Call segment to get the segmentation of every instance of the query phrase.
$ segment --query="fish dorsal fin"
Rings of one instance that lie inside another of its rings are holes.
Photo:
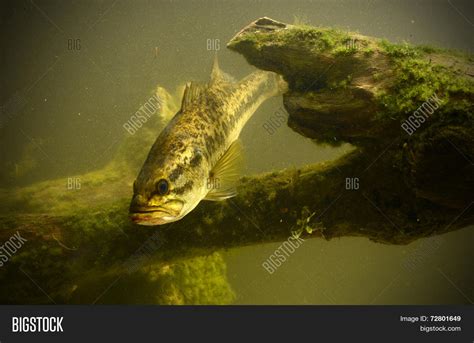
[[[236,81],[232,76],[222,71],[219,66],[217,54],[217,52],[214,56],[214,60],[212,69],[211,74],[211,85],[217,82],[220,82],[235,83]]]
[[[214,55],[214,59],[211,74],[211,82],[216,80],[220,78],[222,73],[219,67],[217,53]]]
[[[206,92],[207,86],[206,84],[197,82],[188,82],[185,87],[185,88],[182,101],[181,108],[183,110],[190,107],[192,103],[196,102],[198,99],[202,99],[203,98],[203,94]]]
[[[238,140],[231,144],[231,145],[211,171],[208,180],[207,185],[210,190],[204,199],[214,201],[220,201],[234,196],[237,194],[236,190],[236,186],[240,176],[243,164],[243,148],[241,142]]]

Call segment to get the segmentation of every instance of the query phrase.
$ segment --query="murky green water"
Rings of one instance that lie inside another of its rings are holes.
[[[236,32],[256,18],[264,16],[291,23],[296,17],[313,25],[337,27],[391,40],[469,50],[474,44],[467,3],[459,2],[455,8],[447,2],[325,1],[86,1],[69,3],[49,1],[19,2],[2,11],[1,103],[12,110],[0,131],[1,184],[3,188],[27,185],[40,180],[72,177],[101,168],[107,163],[126,135],[123,125],[150,96],[158,84],[171,92],[189,80],[207,80],[216,47],[222,69],[239,79],[253,70],[243,57],[226,49],[225,44]],[[474,292],[472,245],[474,237],[471,227],[442,236],[441,244],[427,251],[415,271],[401,267],[405,258],[419,249],[421,241],[405,246],[390,246],[373,243],[363,238],[346,238],[328,241],[318,239],[308,240],[272,276],[262,268],[262,264],[280,243],[235,249],[225,252],[229,280],[240,304],[439,303],[472,303]],[[347,144],[337,148],[318,146],[283,125],[270,134],[262,126],[282,105],[282,100],[275,97],[262,105],[242,133],[247,162],[246,173],[251,174],[335,159],[351,149]]]

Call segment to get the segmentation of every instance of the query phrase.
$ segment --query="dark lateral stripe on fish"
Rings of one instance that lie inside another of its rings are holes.
[[[192,167],[196,167],[200,165],[202,161],[202,154],[196,154],[189,162]]]
[[[193,188],[193,184],[194,184],[192,180],[188,180],[183,186],[175,188],[174,191],[177,194],[183,194],[184,192]]]
[[[178,179],[180,175],[182,175],[184,170],[183,166],[179,165],[177,165],[175,169],[171,171],[171,173],[169,175],[169,179],[170,181],[174,181]]]

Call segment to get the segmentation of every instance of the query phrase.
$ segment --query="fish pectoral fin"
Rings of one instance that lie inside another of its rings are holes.
[[[213,168],[208,179],[207,185],[210,190],[204,199],[212,201],[221,201],[234,196],[237,195],[236,186],[240,177],[243,164],[243,148],[239,139],[230,146],[226,152]]]
[[[210,193],[209,192],[203,200],[212,201],[222,201],[235,196],[238,193],[234,192],[229,192],[227,193],[221,192],[213,194]]]

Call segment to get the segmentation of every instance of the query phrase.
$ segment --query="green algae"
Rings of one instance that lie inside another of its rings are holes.
[[[235,299],[235,294],[227,281],[225,261],[220,253],[215,252],[211,254],[192,258],[183,259],[174,263],[156,263],[150,262],[131,274],[121,274],[113,273],[109,275],[90,275],[85,283],[75,285],[74,290],[69,296],[70,303],[82,303],[90,301],[90,289],[96,289],[99,295],[102,288],[113,285],[97,302],[101,304],[149,304],[172,305],[220,305],[231,304]]]
[[[435,93],[444,103],[442,108],[434,114],[442,119],[449,119],[447,114],[459,113],[463,120],[472,120],[473,104],[468,99],[473,97],[474,91],[474,83],[469,79],[460,75],[458,69],[431,62],[436,57],[428,53],[447,53],[441,49],[424,47],[416,47],[405,44],[392,44],[382,40],[380,44],[382,51],[388,55],[391,59],[394,80],[391,86],[377,95],[382,109],[378,113],[378,118],[398,117],[401,121],[411,114],[431,96]]]
[[[196,251],[183,251],[178,242],[172,243],[173,248],[167,247],[166,252],[158,246],[145,254],[139,250],[152,236],[155,230],[134,225],[129,219],[128,210],[132,189],[132,183],[157,135],[176,108],[177,101],[162,104],[165,111],[160,117],[153,117],[134,135],[127,134],[110,161],[101,169],[74,176],[74,187],[70,187],[68,178],[42,181],[29,186],[0,190],[0,220],[1,234],[6,237],[18,230],[28,235],[26,244],[9,262],[0,275],[0,287],[3,303],[90,303],[119,276],[122,281],[118,288],[132,284],[135,290],[132,294],[126,286],[119,295],[113,292],[98,302],[121,303],[181,304],[229,304],[235,297],[226,279],[225,262],[218,253],[209,255]],[[128,273],[127,266],[138,253],[138,271]],[[25,274],[29,276],[47,292],[48,296],[40,292]],[[207,224],[211,225],[214,217],[209,217]],[[149,293],[150,297],[142,298],[143,293]],[[160,244],[165,244],[164,238],[160,238]],[[157,273],[163,274],[157,279]],[[169,101],[170,96],[164,94]]]
[[[131,223],[128,218],[128,198],[105,207],[78,210],[74,213],[49,222],[47,218],[42,222],[37,216],[31,224],[35,229],[35,235],[45,237],[39,241],[31,236],[24,246],[8,263],[6,272],[0,274],[0,284],[1,294],[12,294],[13,284],[5,280],[19,279],[17,274],[20,269],[36,281],[56,303],[75,303],[92,302],[95,293],[107,287],[111,279],[120,277],[122,283],[102,299],[100,303],[198,304],[230,304],[236,298],[227,281],[225,263],[219,253],[200,256],[190,251],[186,253],[180,249],[167,247],[165,254],[160,247],[168,242],[159,237],[159,244],[150,250],[144,251],[139,249],[154,235],[154,230],[140,228]],[[8,298],[14,303],[51,303],[50,299],[44,295],[37,298],[31,296],[37,292],[27,279],[14,283],[18,296]],[[21,225],[25,226],[25,222],[16,217],[9,217],[7,221],[1,218],[2,227],[11,225],[12,229]],[[137,270],[130,273],[128,266],[131,261],[137,264]],[[133,286],[135,291],[130,295],[129,288]]]
[[[217,252],[207,256],[198,257],[178,262],[170,266],[161,266],[157,269],[152,268],[148,273],[148,277],[151,282],[155,282],[159,281],[161,290],[155,297],[157,303],[163,304],[184,305],[182,304],[217,305],[231,304],[235,299],[235,294],[228,284],[226,277],[226,265],[222,256]]]
[[[326,52],[330,53],[334,50],[338,51],[342,53],[348,42],[351,38],[348,33],[341,30],[335,29],[318,28],[306,25],[300,25],[296,26],[289,26],[283,30],[270,33],[261,32],[255,33],[247,33],[244,37],[239,37],[232,41],[228,46],[234,46],[238,44],[246,44],[254,46],[258,50],[262,49],[266,43],[270,42],[276,46],[290,46],[297,45],[302,48],[315,52]],[[338,50],[342,48],[343,50]]]
[[[371,66],[372,58],[387,59],[381,64],[382,70],[375,68],[372,76],[374,81],[381,83],[386,80],[392,80],[390,87],[379,87],[375,95],[375,100],[379,107],[375,119],[399,118],[401,120],[414,111],[434,93],[441,97],[446,103],[439,115],[460,111],[471,118],[472,108],[473,84],[472,79],[463,76],[459,66],[472,61],[472,56],[459,52],[425,45],[413,46],[407,43],[395,44],[387,41],[363,36],[356,33],[342,31],[337,29],[315,27],[303,25],[288,25],[282,29],[256,32],[249,31],[234,38],[227,46],[242,53],[253,63],[259,67],[267,68],[282,73],[289,82],[291,91],[300,91],[347,88],[351,82],[349,78]],[[445,60],[452,61],[453,55],[460,64],[453,66],[447,64]],[[323,63],[324,68],[318,65],[318,59]],[[327,73],[327,69],[332,64],[331,73]]]

